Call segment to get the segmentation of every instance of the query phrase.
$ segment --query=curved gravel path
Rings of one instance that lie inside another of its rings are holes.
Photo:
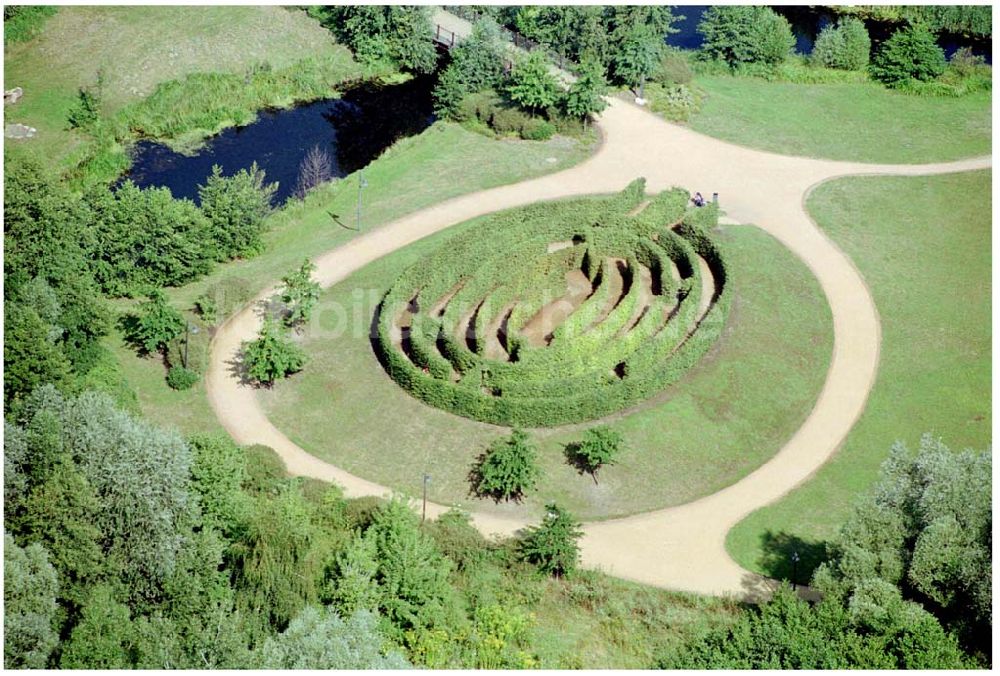
[[[583,163],[562,172],[449,200],[399,219],[318,257],[316,277],[324,288],[338,282],[370,262],[426,236],[476,216],[545,199],[619,191],[637,176],[645,176],[650,193],[677,186],[708,195],[717,191],[730,222],[753,223],[774,236],[806,263],[818,280],[828,300],[834,324],[834,351],[824,387],[805,423],[773,458],[737,483],[691,503],[626,518],[585,524],[581,545],[583,564],[616,576],[662,587],[706,594],[732,594],[751,599],[767,593],[775,583],[739,567],[725,551],[725,534],[746,515],[781,497],[807,479],[835,453],[864,408],[878,368],[880,336],[879,316],[863,279],[848,257],[814,224],[804,209],[804,200],[813,186],[831,178],[854,174],[918,175],[964,171],[991,167],[990,157],[927,165],[874,165],[782,156],[729,144],[672,124],[632,104],[612,99],[599,121],[605,140],[596,154]],[[250,307],[223,325],[214,338],[206,381],[208,397],[221,423],[238,443],[270,445],[284,460],[290,473],[336,482],[351,496],[388,494],[390,489],[357,477],[306,453],[272,425],[258,403],[253,388],[240,383],[231,366],[242,341],[254,338],[261,320]],[[472,520],[483,533],[511,534],[527,524],[517,519],[475,512]],[[429,504],[428,511],[433,517],[447,508]],[[270,296],[275,289],[267,289],[259,298]]]

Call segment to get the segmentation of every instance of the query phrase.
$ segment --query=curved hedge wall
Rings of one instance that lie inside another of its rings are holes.
[[[497,213],[475,229],[452,238],[402,273],[381,301],[374,343],[381,362],[397,384],[428,404],[470,418],[507,426],[550,426],[594,419],[633,405],[677,381],[708,350],[721,333],[730,304],[729,277],[722,251],[709,233],[718,221],[715,207],[691,208],[687,192],[675,189],[658,194],[643,207],[645,181],[639,178],[618,195],[537,204]],[[702,279],[702,269],[710,271],[710,279]],[[487,332],[498,326],[495,337]]]

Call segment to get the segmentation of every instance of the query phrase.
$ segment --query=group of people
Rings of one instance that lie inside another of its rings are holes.
[[[708,203],[705,199],[700,192],[696,192],[694,196],[692,197],[692,201],[696,207],[703,207]]]

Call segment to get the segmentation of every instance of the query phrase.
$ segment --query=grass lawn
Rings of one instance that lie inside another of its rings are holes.
[[[689,124],[696,131],[735,143],[784,154],[879,163],[923,163],[991,154],[991,96],[988,91],[957,98],[917,96],[893,92],[871,83],[807,85],[767,81],[750,77],[702,76],[694,83],[708,94],[702,111],[691,118]]]
[[[856,263],[871,289],[881,318],[883,339],[879,372],[866,410],[836,456],[810,481],[779,502],[752,514],[729,534],[727,546],[737,561],[747,568],[774,575],[787,575],[787,556],[794,547],[809,555],[809,570],[819,557],[819,545],[835,535],[859,494],[869,489],[896,439],[915,449],[921,433],[932,432],[954,449],[983,448],[991,443],[991,173],[976,172],[935,177],[901,178],[847,178],[820,186],[809,198],[808,207],[816,221]]]
[[[352,59],[347,49],[334,43],[330,33],[302,11],[275,6],[253,7],[224,6],[208,7],[170,7],[166,6],[112,7],[65,6],[47,20],[40,34],[30,41],[5,48],[5,87],[23,86],[26,95],[15,105],[5,109],[6,122],[21,122],[39,129],[36,139],[7,143],[7,148],[36,155],[45,162],[65,168],[86,138],[81,133],[67,130],[67,113],[76,101],[79,88],[96,84],[98,71],[104,73],[103,112],[107,116],[149,95],[158,83],[181,78],[192,72],[229,72],[241,74],[258,64],[267,63],[276,68],[286,67],[306,58],[335,58],[351,64]]]
[[[423,404],[396,385],[378,363],[368,339],[369,320],[382,293],[403,268],[459,230],[476,226],[476,219],[412,245],[371,264],[327,291],[303,340],[310,360],[303,372],[259,395],[273,422],[306,450],[361,476],[417,495],[424,472],[431,474],[429,497],[444,504],[533,515],[540,504],[553,498],[582,518],[593,519],[629,514],[686,502],[731,484],[769,458],[794,432],[812,407],[823,382],[832,349],[829,310],[817,284],[803,264],[767,234],[751,227],[725,227],[720,238],[734,271],[735,295],[728,326],[713,350],[676,385],[633,411],[608,418],[631,446],[618,464],[601,470],[599,485],[565,461],[564,445],[579,439],[587,424],[531,432],[539,446],[543,480],[522,506],[470,498],[467,476],[474,460],[492,440],[510,430],[466,419]]]
[[[587,157],[593,149],[590,144],[559,137],[546,142],[508,141],[492,140],[449,123],[439,122],[418,136],[403,139],[363,170],[369,186],[364,190],[364,228],[373,228],[413,211],[468,192],[519,181],[569,167]],[[175,306],[187,310],[207,287],[226,278],[243,278],[255,292],[267,287],[301,264],[304,257],[314,257],[355,237],[355,232],[335,224],[329,213],[340,214],[341,221],[353,227],[357,196],[357,178],[353,174],[311,194],[305,203],[292,202],[270,217],[270,231],[265,234],[265,254],[253,259],[236,261],[217,267],[214,273],[185,287],[165,290]],[[219,428],[200,383],[188,392],[175,392],[165,384],[162,362],[154,359],[139,359],[115,333],[105,342],[115,352],[130,383],[135,387],[145,416],[173,426],[187,433]],[[118,309],[127,309],[133,301],[115,303]]]

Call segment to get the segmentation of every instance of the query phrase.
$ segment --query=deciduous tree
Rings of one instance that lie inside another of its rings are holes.
[[[301,370],[305,362],[305,354],[289,337],[279,324],[270,318],[266,318],[258,336],[255,340],[243,344],[243,360],[247,376],[260,383],[270,385],[277,379]]]
[[[168,304],[165,295],[158,289],[149,293],[148,300],[138,304],[138,313],[135,318],[134,327],[130,332],[130,339],[147,352],[152,353],[166,348],[168,343],[182,334],[185,329],[185,322],[180,312]]]
[[[536,112],[543,110],[555,104],[559,94],[559,87],[555,77],[549,72],[550,66],[547,56],[540,50],[535,50],[518,61],[512,69],[507,86],[507,92],[511,99],[519,105],[529,110]]]
[[[4,668],[9,669],[41,669],[47,667],[49,657],[59,640],[57,622],[58,608],[56,598],[58,591],[57,573],[48,560],[48,553],[41,545],[33,544],[23,548],[19,547],[11,536],[5,532],[4,544]]]
[[[567,113],[572,116],[583,120],[585,126],[592,115],[599,113],[605,109],[607,104],[603,98],[607,91],[607,87],[601,66],[596,61],[588,61],[581,65],[576,81],[571,84],[564,100],[564,105]]]
[[[281,292],[281,299],[286,307],[286,314],[283,320],[286,326],[293,327],[309,320],[312,311],[319,299],[320,285],[311,278],[317,267],[306,258],[298,269],[282,278],[284,286]]]
[[[624,447],[624,441],[620,433],[604,424],[587,430],[584,434],[582,440],[574,447],[574,456],[584,469],[592,474],[596,484],[598,470],[605,465],[613,464]]]
[[[579,522],[569,513],[554,503],[547,503],[546,513],[541,524],[527,530],[520,544],[521,554],[526,560],[536,565],[542,572],[559,577],[571,573],[576,569],[579,559],[579,550],[578,541],[582,534]]]
[[[537,450],[523,430],[515,429],[509,438],[495,440],[483,456],[474,472],[475,488],[480,495],[491,495],[498,499],[520,498],[527,491],[532,489],[537,482],[539,471],[536,464]]]

